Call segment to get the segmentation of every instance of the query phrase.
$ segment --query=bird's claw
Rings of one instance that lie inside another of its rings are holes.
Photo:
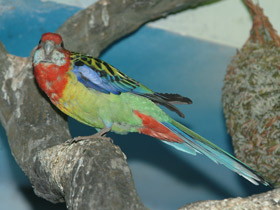
[[[96,133],[92,135],[88,136],[80,136],[67,140],[66,143],[71,145],[71,144],[88,139],[100,139],[104,140],[109,141],[112,143],[113,143],[113,141],[110,137],[106,137],[106,134],[112,129],[110,128],[105,128]]]

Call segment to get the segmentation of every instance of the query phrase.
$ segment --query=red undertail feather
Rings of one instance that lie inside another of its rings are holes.
[[[159,122],[150,116],[143,114],[136,110],[134,112],[141,120],[142,118],[143,127],[139,129],[139,132],[156,138],[161,140],[165,140],[167,141],[180,143],[184,141],[170,130]]]

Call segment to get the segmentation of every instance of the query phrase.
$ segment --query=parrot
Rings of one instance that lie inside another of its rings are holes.
[[[184,114],[174,105],[179,104],[191,104],[192,100],[179,94],[159,93],[153,91],[139,82],[131,78],[103,60],[77,52],[73,52],[64,48],[63,40],[61,36],[56,33],[48,32],[43,34],[35,51],[32,60],[34,75],[38,85],[46,94],[52,103],[60,110],[64,113],[80,122],[95,128],[98,130],[97,135],[105,137],[105,134],[110,131],[120,134],[126,134],[130,132],[135,132],[151,136],[178,150],[192,155],[201,154],[206,156],[216,163],[221,164],[243,177],[255,185],[263,184],[272,187],[272,184],[268,181],[260,174],[236,158],[206,139],[183,125],[172,118],[160,108],[160,104],[184,118]]]

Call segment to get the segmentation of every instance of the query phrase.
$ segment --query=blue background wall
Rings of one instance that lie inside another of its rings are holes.
[[[191,38],[179,36],[165,31],[144,26],[139,30],[128,37],[117,42],[104,52],[100,57],[125,73],[156,91],[163,92],[178,93],[190,97],[193,101],[193,105],[179,106],[187,117],[183,119],[168,111],[169,114],[182,123],[231,153],[232,153],[231,138],[227,135],[221,101],[223,81],[227,66],[235,52],[234,48],[228,47]],[[143,135],[131,134],[125,136],[110,134],[116,144],[120,146],[128,158],[128,162],[132,171],[138,193],[146,206],[151,209],[176,209],[187,203],[199,200],[220,199],[228,197],[245,196],[267,190],[267,188],[255,186],[238,176],[221,165],[217,165],[201,155],[193,156],[177,151],[163,144],[157,140]],[[29,1],[19,0],[17,1],[5,1],[5,8],[0,11],[0,39],[10,53],[20,56],[29,56],[30,52],[38,42],[42,33],[55,30],[69,17],[80,9],[53,3],[44,3],[35,0]],[[64,204],[54,205],[35,196],[28,180],[17,166],[11,154],[3,128],[1,126],[0,131],[0,200],[1,210],[12,209],[23,210],[28,209],[66,209]],[[73,119],[69,119],[69,126],[72,136],[93,134],[94,129],[80,124]]]

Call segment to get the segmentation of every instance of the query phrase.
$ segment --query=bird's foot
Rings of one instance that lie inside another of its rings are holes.
[[[104,140],[109,141],[112,143],[113,143],[113,141],[110,137],[106,137],[106,134],[112,129],[110,128],[103,128],[103,129],[96,133],[92,135],[88,136],[79,136],[74,138],[67,141],[68,144],[76,143],[80,141],[82,141],[86,139],[100,139]]]

